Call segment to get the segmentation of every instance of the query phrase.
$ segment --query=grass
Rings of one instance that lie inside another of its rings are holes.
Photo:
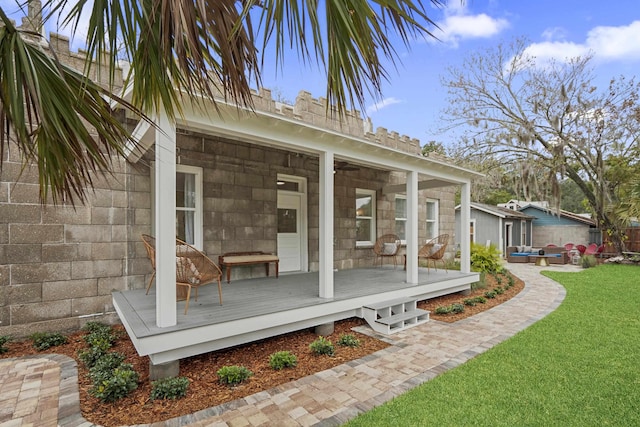
[[[542,273],[561,284],[567,289],[566,298],[558,309],[537,323],[478,357],[349,422],[347,426],[510,426],[619,426],[640,425],[640,284],[638,277],[640,270],[637,266],[604,265],[575,273],[549,272]]]

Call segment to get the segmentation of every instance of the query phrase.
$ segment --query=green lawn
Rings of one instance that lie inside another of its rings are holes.
[[[347,426],[548,426],[640,426],[640,266],[603,265],[576,273],[546,272],[547,276],[561,283],[567,290],[566,298],[557,310],[532,326],[480,356],[349,422]]]

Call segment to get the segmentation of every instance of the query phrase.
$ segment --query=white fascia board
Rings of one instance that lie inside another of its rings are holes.
[[[288,150],[311,154],[333,151],[337,158],[355,161],[358,163],[388,170],[413,171],[438,179],[449,181],[453,184],[465,182],[470,179],[482,177],[480,173],[388,147],[360,138],[354,137],[279,115],[257,111],[255,112],[219,103],[217,113],[207,114],[195,109],[189,104],[184,106],[184,117],[178,120],[178,126],[221,136],[237,137]]]
[[[136,163],[151,147],[155,142],[155,129],[149,121],[143,119],[139,121],[132,133],[132,140],[127,143],[125,147],[125,153],[126,157],[129,162]]]

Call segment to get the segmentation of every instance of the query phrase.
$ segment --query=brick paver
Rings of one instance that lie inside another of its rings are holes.
[[[525,264],[509,264],[509,269],[526,283],[525,289],[516,297],[497,307],[453,324],[432,321],[390,336],[378,336],[393,345],[369,356],[251,396],[161,423],[156,422],[153,426],[285,426],[336,426],[397,396],[482,353],[541,319],[558,307],[566,295],[563,287],[539,274],[540,268]],[[0,360],[0,427],[27,426],[92,426],[81,416],[80,409],[76,365],[74,360],[62,355],[42,355],[30,357]],[[555,270],[578,270],[573,265],[549,267]],[[360,332],[374,334],[368,327],[361,327]]]

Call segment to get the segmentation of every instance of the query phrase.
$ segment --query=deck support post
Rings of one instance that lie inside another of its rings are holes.
[[[328,299],[334,297],[334,261],[333,257],[334,243],[334,161],[333,152],[324,152],[319,155],[319,164],[320,168],[319,181],[319,275],[319,297]]]
[[[314,330],[315,334],[319,336],[326,336],[330,335],[334,332],[335,328],[335,322],[331,322],[320,325],[317,325]]]
[[[405,250],[406,256],[406,281],[413,284],[418,283],[418,205],[418,173],[414,171],[408,171],[406,174],[406,199],[407,217],[405,233],[406,246]]]
[[[176,377],[179,375],[179,360],[169,362],[160,364],[154,364],[150,360],[149,365],[149,376],[150,380],[155,380],[167,378]]]

